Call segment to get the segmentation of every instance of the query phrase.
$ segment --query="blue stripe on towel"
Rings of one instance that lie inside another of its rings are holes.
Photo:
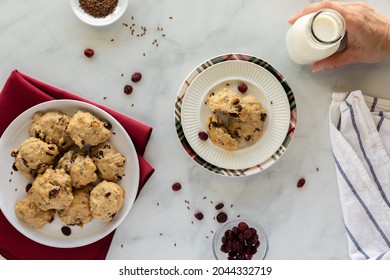
[[[354,244],[357,249],[365,258],[365,259],[369,259],[369,257],[363,250],[360,246],[359,244],[346,225],[345,224],[345,228],[348,235],[351,240]]]
[[[344,179],[354,195],[362,207],[373,224],[386,243],[389,248],[390,248],[390,242],[374,218],[368,208],[363,201],[350,181],[342,168],[335,155],[333,153],[334,160],[337,168],[340,173]]]
[[[377,125],[377,131],[379,132],[381,126],[384,120],[384,116],[383,111],[380,111],[379,114],[380,118],[381,117]]]
[[[387,252],[384,252],[381,254],[377,256],[376,260],[381,260],[384,256],[385,255],[388,253],[389,253],[389,251],[385,251]]]
[[[378,100],[377,96],[376,98],[375,96],[370,110],[372,112],[376,111],[375,110],[375,108],[377,104]]]
[[[386,196],[380,183],[377,177],[371,162],[368,157],[365,151],[363,144],[358,127],[357,126],[354,111],[352,107],[352,105],[347,102],[346,103],[350,110],[351,120],[358,139],[360,148],[366,161],[375,182],[381,195],[388,207],[390,207],[390,203]]]

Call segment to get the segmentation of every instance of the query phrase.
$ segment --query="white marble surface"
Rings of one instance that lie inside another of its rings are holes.
[[[0,82],[1,88],[12,70],[16,69],[41,80],[108,106],[153,127],[153,133],[144,156],[156,171],[147,183],[126,220],[117,230],[107,259],[214,259],[211,248],[212,234],[220,225],[213,218],[217,212],[213,205],[222,201],[230,218],[239,215],[255,220],[267,230],[270,245],[267,259],[349,259],[346,239],[329,139],[328,112],[332,92],[362,89],[366,94],[385,97],[390,89],[390,63],[384,62],[374,65],[353,65],[335,71],[312,74],[309,66],[297,66],[289,59],[285,46],[285,35],[289,27],[287,18],[313,1],[301,0],[289,1],[229,0],[130,0],[127,11],[117,23],[107,27],[91,27],[80,21],[72,12],[69,1],[23,0],[1,0],[0,5]],[[286,154],[268,170],[243,178],[223,177],[207,171],[195,163],[185,152],[177,138],[174,125],[173,110],[177,91],[188,73],[208,58],[228,52],[248,53],[262,58],[270,63],[285,76],[295,95],[298,112],[298,124],[294,140]],[[136,71],[142,72],[143,80],[134,87],[133,95],[123,94],[123,86],[130,81],[130,75]],[[369,0],[368,3],[381,12],[390,16],[390,1]],[[133,36],[123,22],[147,27],[146,35],[137,38],[138,28]],[[84,58],[83,51],[87,46],[96,50],[93,59]],[[183,186],[181,192],[173,192],[170,185],[179,181]],[[202,221],[198,221],[192,216],[199,209],[206,215]],[[306,178],[306,185],[300,189],[295,186],[300,177]],[[158,40],[158,47],[152,42]]]

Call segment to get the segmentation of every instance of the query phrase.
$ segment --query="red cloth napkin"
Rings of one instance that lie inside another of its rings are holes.
[[[142,157],[151,134],[152,128],[115,111],[63,90],[59,89],[28,76],[16,70],[14,70],[7,80],[0,95],[0,137],[7,127],[16,117],[29,108],[43,102],[56,99],[70,99],[82,101],[92,104],[106,111],[119,121],[131,137],[138,155],[140,170],[140,180],[138,194],[146,182],[155,170]],[[20,233],[10,224],[0,210],[0,254],[7,259],[20,259],[27,260],[31,259],[44,260],[64,260],[69,259],[84,260],[101,260],[105,259],[113,237],[114,232],[103,238],[91,244],[85,246],[73,248],[57,248],[51,247],[37,243],[29,239]]]

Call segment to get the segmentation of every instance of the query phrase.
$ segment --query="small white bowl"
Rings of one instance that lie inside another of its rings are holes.
[[[128,4],[128,0],[118,0],[118,4],[117,6],[112,13],[103,18],[96,18],[92,16],[87,13],[81,8],[79,4],[79,0],[71,0],[71,5],[72,9],[79,19],[88,24],[94,26],[106,26],[118,20],[124,13],[127,8]]]

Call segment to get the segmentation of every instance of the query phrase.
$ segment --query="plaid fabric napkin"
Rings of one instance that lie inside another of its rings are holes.
[[[106,111],[119,121],[131,137],[138,155],[140,170],[140,178],[138,194],[155,170],[142,157],[151,134],[152,128],[106,107],[97,104],[73,94],[57,88],[28,76],[16,70],[14,70],[7,80],[0,95],[0,137],[9,124],[19,115],[26,110],[33,106],[46,101],[58,99],[71,99],[86,102],[96,106]],[[57,248],[51,247],[37,243],[29,239],[20,233],[11,225],[0,210],[0,254],[7,259],[22,259],[26,260],[31,259],[46,260],[50,259],[59,260],[63,259],[92,260],[100,260],[105,259],[115,232],[91,244],[85,246],[73,248]]]
[[[348,93],[334,93],[329,115],[330,119],[330,135],[335,164],[341,203],[349,248],[349,254],[352,259],[390,259],[390,155],[390,101],[363,95],[360,90]]]

